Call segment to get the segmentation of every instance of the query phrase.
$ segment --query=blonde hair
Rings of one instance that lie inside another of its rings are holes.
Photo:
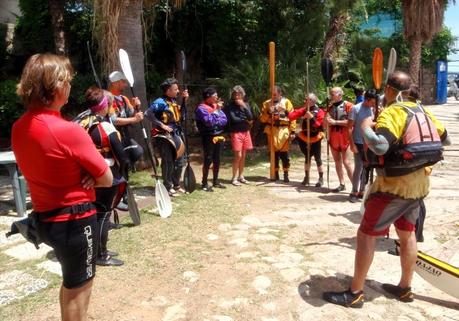
[[[30,106],[32,102],[40,102],[47,106],[49,106],[54,100],[56,93],[70,83],[73,77],[73,69],[68,58],[64,56],[59,56],[47,53],[45,54],[35,54],[29,58],[23,70],[20,81],[17,87],[16,93],[21,97],[26,107]]]

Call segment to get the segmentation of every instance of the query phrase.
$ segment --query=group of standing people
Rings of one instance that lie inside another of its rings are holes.
[[[245,100],[245,90],[240,86],[235,86],[232,91],[230,102],[226,105],[221,101],[215,88],[211,87],[204,89],[202,93],[202,100],[194,110],[194,114],[197,128],[201,137],[203,154],[202,179],[202,191],[212,192],[214,188],[227,188],[219,180],[219,175],[222,149],[225,141],[224,132],[228,129],[231,134],[232,147],[234,154],[232,184],[236,186],[247,183],[243,174],[245,163],[246,152],[253,148],[250,133],[250,128],[253,116]],[[152,138],[160,153],[161,158],[162,178],[170,196],[174,197],[186,191],[180,186],[180,180],[185,161],[184,146],[185,139],[183,127],[186,114],[186,102],[188,98],[188,90],[182,91],[182,104],[178,104],[177,99],[180,92],[177,80],[173,78],[168,78],[161,84],[162,96],[156,99],[149,107],[145,113],[146,118],[152,122]],[[210,169],[212,169],[212,185],[209,184]]]
[[[108,223],[112,210],[123,197],[129,169],[142,153],[137,143],[130,138],[127,126],[141,122],[144,116],[139,110],[140,102],[137,98],[128,99],[120,94],[127,86],[126,78],[118,71],[110,75],[110,86],[108,92],[93,86],[86,91],[85,97],[89,110],[89,123],[83,126],[64,120],[60,113],[69,96],[73,72],[68,58],[49,54],[37,54],[28,59],[16,90],[28,111],[14,124],[12,132],[12,146],[19,166],[29,185],[39,237],[53,248],[62,269],[63,281],[59,297],[62,320],[85,320],[95,272],[95,265],[122,265],[123,261],[112,258],[118,254],[107,249]],[[335,191],[345,190],[343,165],[353,184],[351,197],[360,198],[368,175],[362,173],[365,146],[389,164],[398,159],[397,148],[411,113],[423,113],[431,134],[444,144],[450,143],[444,126],[416,101],[415,91],[408,74],[396,72],[389,77],[384,93],[388,106],[375,121],[371,108],[376,108],[376,93],[370,90],[365,93],[363,102],[355,106],[343,100],[341,87],[332,88],[330,105],[327,114],[317,106],[317,96],[308,94],[303,106],[294,110],[291,102],[282,96],[282,90],[277,86],[272,99],[264,102],[260,119],[266,125],[265,131],[275,148],[275,179],[279,179],[280,161],[282,165],[284,182],[289,182],[290,159],[288,153],[290,141],[296,139],[306,157],[304,184],[309,184],[310,160],[314,156],[319,176],[316,186],[323,186],[323,167],[321,157],[321,142],[327,133],[340,184]],[[365,211],[357,236],[357,246],[354,277],[348,290],[341,292],[325,292],[323,298],[329,302],[350,307],[362,307],[364,300],[363,287],[366,275],[372,262],[376,237],[387,234],[391,223],[395,224],[400,240],[402,275],[398,285],[385,284],[382,288],[405,302],[412,301],[411,283],[416,256],[415,224],[422,201],[429,191],[429,169],[425,166],[393,169],[388,165],[380,168],[365,205]],[[202,189],[209,192],[214,188],[225,188],[219,180],[220,158],[225,128],[229,126],[234,154],[232,185],[248,183],[243,174],[246,151],[253,148],[249,130],[254,117],[244,99],[245,93],[241,86],[234,86],[230,102],[225,106],[219,99],[217,91],[213,88],[206,88],[202,93],[202,101],[195,109],[195,119],[201,136],[204,155]],[[184,164],[182,120],[186,113],[187,90],[182,92],[183,101],[180,106],[177,102],[179,90],[176,79],[167,79],[161,86],[163,95],[152,103],[145,113],[145,117],[152,122],[154,139],[162,158],[162,173],[165,185],[171,196],[184,192],[180,185],[180,175]],[[354,173],[350,164],[350,150],[356,154]],[[303,116],[300,132],[296,134],[296,120]],[[213,185],[209,186],[208,177],[211,166]]]

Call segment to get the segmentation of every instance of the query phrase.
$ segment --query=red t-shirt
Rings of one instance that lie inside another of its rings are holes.
[[[82,177],[85,172],[95,178],[102,176],[109,168],[103,158],[94,145],[88,134],[77,124],[64,120],[59,112],[41,108],[26,112],[13,126],[12,133],[12,147],[19,167],[27,181],[31,196],[34,211],[42,212],[77,204],[84,202],[95,202],[95,193],[94,189],[87,190],[82,187],[81,182]],[[63,215],[49,219],[49,221],[64,221],[70,219],[69,215]],[[82,218],[94,213],[94,210],[84,214],[71,217],[71,219]]]

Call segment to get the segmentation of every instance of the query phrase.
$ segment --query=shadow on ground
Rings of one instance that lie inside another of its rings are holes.
[[[343,217],[347,219],[352,223],[359,225],[361,221],[362,217],[359,210],[355,211],[353,211],[341,214],[332,213],[328,213],[328,215],[335,217]]]
[[[322,299],[323,292],[330,291],[344,291],[349,288],[349,284],[351,283],[352,277],[344,274],[336,273],[336,275],[327,277],[320,275],[311,275],[309,280],[303,282],[298,285],[298,293],[305,302],[316,307],[321,307],[324,305],[329,303]],[[372,280],[367,280],[365,284],[365,302],[370,302],[379,297],[384,296],[383,291],[379,282]],[[372,290],[368,290],[369,287]]]
[[[327,245],[333,245],[346,248],[352,249],[356,250],[356,236],[351,237],[346,237],[340,238],[335,241],[319,242],[303,243],[300,245],[307,247],[312,247]],[[393,240],[384,238],[380,237],[382,238],[377,238],[375,246],[375,251],[382,252],[386,252],[390,249],[394,247],[394,243]],[[357,234],[357,228],[356,231]]]

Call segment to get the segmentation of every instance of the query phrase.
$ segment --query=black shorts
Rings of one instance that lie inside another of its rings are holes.
[[[98,227],[96,214],[82,219],[60,222],[39,222],[38,227],[38,232],[40,236],[46,244],[52,247],[58,260],[61,265],[63,277],[63,284],[66,289],[77,288],[83,285],[95,276],[95,262],[97,253],[98,241]]]
[[[317,166],[321,166],[322,165],[321,154],[321,140],[311,144],[310,149],[310,158],[314,157]],[[300,149],[307,159],[307,154],[308,144],[303,141],[304,140],[298,139],[298,142]],[[305,159],[305,163],[309,163],[310,160]]]

